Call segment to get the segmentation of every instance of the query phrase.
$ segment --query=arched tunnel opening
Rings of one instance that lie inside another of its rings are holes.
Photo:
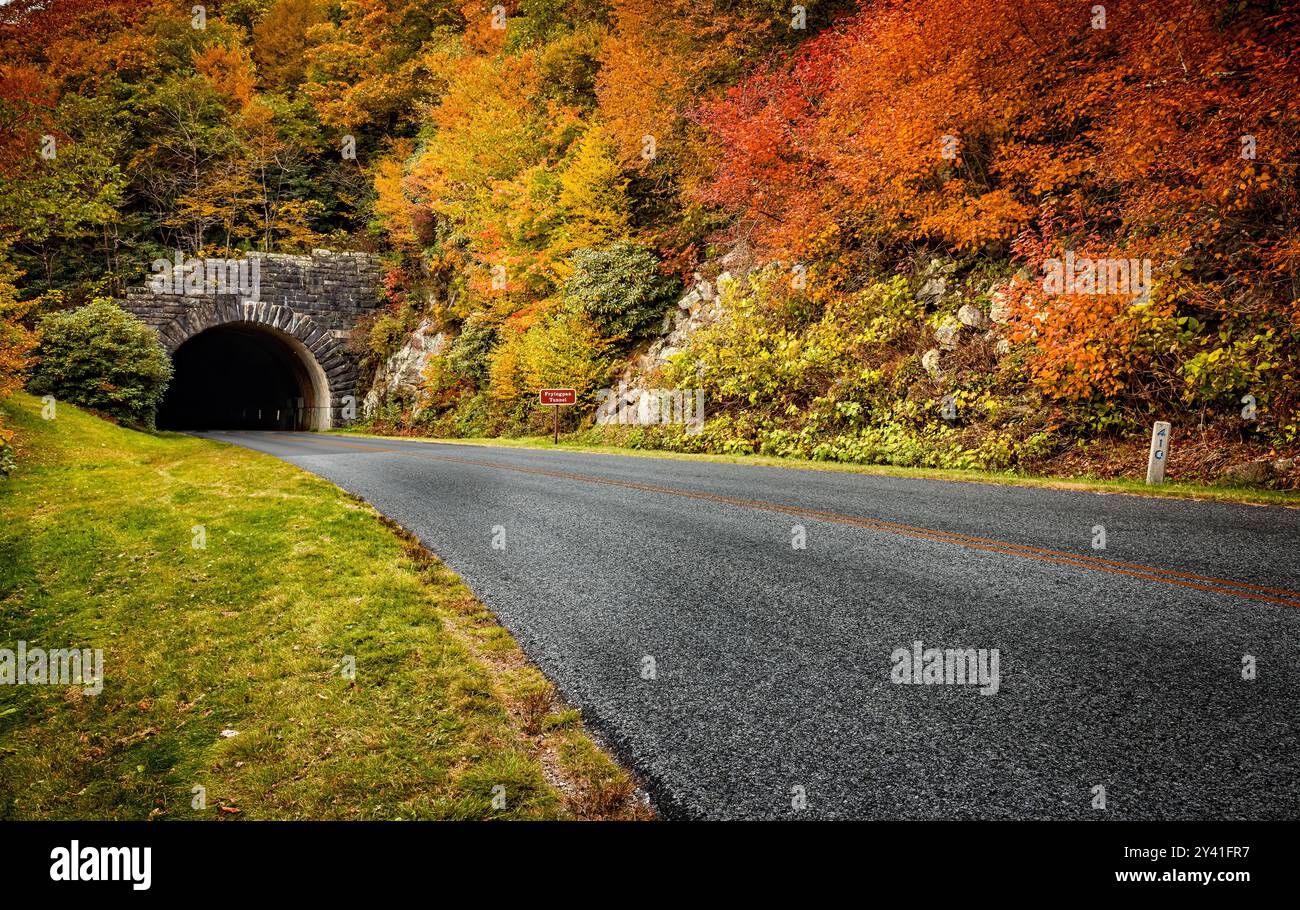
[[[329,401],[323,378],[310,353],[297,340],[265,327],[245,324],[231,324],[205,330],[184,342],[173,354],[174,374],[156,418],[159,428],[173,430],[251,429],[259,430],[298,430],[319,428]]]

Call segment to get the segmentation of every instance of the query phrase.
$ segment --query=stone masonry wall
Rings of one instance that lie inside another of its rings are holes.
[[[356,382],[357,364],[345,342],[358,319],[381,305],[381,268],[377,257],[369,253],[315,250],[309,255],[249,253],[243,259],[247,264],[242,289],[232,280],[223,293],[208,288],[200,293],[178,293],[174,284],[158,291],[148,279],[145,287],[129,288],[120,305],[157,330],[169,353],[203,330],[233,323],[260,324],[295,337],[308,349],[327,377],[331,400],[330,426],[338,426],[344,419],[342,400],[349,395],[359,404]],[[256,294],[249,292],[256,262]]]
[[[342,338],[348,334],[358,318],[378,306],[380,301],[381,275],[378,258],[369,253],[314,250],[310,255],[249,253],[244,259],[260,261],[260,292],[257,297],[241,298],[239,302],[262,302],[272,306],[286,306],[311,317],[315,323]],[[158,293],[147,287],[127,289],[125,307],[150,325],[159,328],[202,303],[224,295],[190,296],[172,293]]]

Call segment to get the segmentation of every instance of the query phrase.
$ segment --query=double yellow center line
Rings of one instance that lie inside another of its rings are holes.
[[[952,544],[974,549],[1132,577],[1259,601],[1300,607],[1300,592],[1257,585],[1145,565],[949,532],[801,507],[726,496],[701,491],[538,468],[507,465],[489,461],[357,443],[315,439],[296,434],[275,433],[302,443],[393,454],[618,487],[806,518]]]

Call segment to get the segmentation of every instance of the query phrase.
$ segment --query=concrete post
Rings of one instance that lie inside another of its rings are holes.
[[[1147,485],[1158,485],[1163,482],[1168,458],[1171,424],[1163,421],[1156,421],[1153,426],[1146,481]]]

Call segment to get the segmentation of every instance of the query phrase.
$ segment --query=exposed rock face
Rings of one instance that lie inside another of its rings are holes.
[[[665,314],[661,337],[655,340],[646,351],[630,361],[621,378],[624,383],[636,386],[643,377],[652,376],[668,364],[671,357],[680,352],[693,332],[716,321],[722,311],[719,290],[734,279],[729,272],[722,272],[714,283],[704,279],[697,273],[694,285],[682,296],[673,310]]]
[[[363,416],[370,418],[383,401],[398,399],[417,400],[430,359],[441,354],[445,349],[447,342],[444,332],[434,332],[435,325],[426,318],[412,333],[403,345],[386,360],[377,373],[363,401],[362,410]]]
[[[744,275],[753,265],[753,256],[747,246],[740,245],[715,262],[726,269],[712,283],[697,273],[694,282],[665,316],[659,335],[642,353],[631,358],[616,382],[617,388],[604,398],[598,417],[605,423],[643,423],[636,417],[647,394],[661,394],[664,390],[649,389],[673,357],[686,347],[693,332],[715,322],[725,312],[719,295],[735,274]],[[1009,319],[1010,313],[1004,294],[996,283],[991,290],[992,310],[987,314],[973,302],[961,302],[967,293],[953,282],[957,264],[937,259],[931,261],[916,276],[919,286],[915,296],[929,307],[941,311],[960,303],[955,315],[946,316],[934,331],[935,346],[922,354],[921,365],[931,380],[938,381],[944,378],[944,352],[957,350],[964,342],[983,336],[999,357],[1010,352],[1010,344],[1000,336],[999,326]]]
[[[595,417],[597,424],[643,426],[666,424],[679,424],[687,427],[686,432],[693,434],[702,431],[705,416],[704,393],[702,389],[683,390],[671,389],[644,389],[620,384],[618,388],[600,392],[601,402],[597,409]]]
[[[611,392],[604,396],[596,416],[597,422],[606,425],[646,425],[662,423],[685,423],[689,432],[699,432],[705,422],[703,392],[692,389],[668,389],[648,388],[669,364],[672,357],[681,352],[694,332],[715,322],[723,313],[721,292],[734,278],[731,272],[724,271],[712,282],[697,272],[693,284],[664,317],[660,336],[642,353],[631,358]],[[736,263],[743,273],[752,264],[748,247],[741,246],[722,258],[723,263]]]

